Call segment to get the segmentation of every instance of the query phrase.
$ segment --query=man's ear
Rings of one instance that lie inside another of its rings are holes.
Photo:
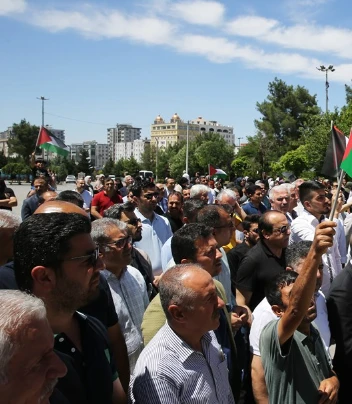
[[[181,259],[181,264],[184,264],[193,263],[190,259]]]
[[[170,315],[173,320],[174,321],[178,323],[184,323],[186,320],[184,313],[184,311],[180,306],[174,305],[170,305],[168,308],[169,315]]]
[[[33,279],[33,288],[35,287],[41,290],[50,292],[55,286],[56,284],[56,275],[53,269],[49,267],[39,266],[37,266],[32,269],[31,274],[31,275]]]
[[[281,318],[283,316],[284,312],[283,308],[278,305],[272,305],[271,307],[273,312],[276,316]]]
[[[139,205],[139,198],[138,198],[135,196],[132,197],[133,201],[137,204],[138,207]]]
[[[262,234],[265,239],[269,239],[271,234],[273,233],[268,233],[267,231],[263,230],[262,229]]]

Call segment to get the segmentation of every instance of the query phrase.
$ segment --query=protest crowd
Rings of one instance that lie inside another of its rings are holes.
[[[111,403],[169,404],[282,403],[351,403],[348,380],[352,372],[352,289],[351,239],[352,227],[352,184],[344,180],[340,192],[337,181],[295,179],[291,182],[278,178],[238,178],[232,182],[197,174],[192,178],[186,173],[180,179],[168,178],[160,182],[127,175],[119,181],[99,175],[93,183],[90,177],[78,178],[72,190],[57,193],[44,163],[32,160],[32,186],[25,201],[19,201],[4,180],[0,182],[0,403],[106,404]],[[10,210],[21,202],[21,219]]]

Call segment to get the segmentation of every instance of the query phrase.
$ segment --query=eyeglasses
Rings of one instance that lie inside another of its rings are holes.
[[[227,228],[233,228],[234,226],[233,222],[232,221],[230,222],[225,225],[217,226],[213,226],[214,229]]]
[[[234,207],[229,204],[221,204],[221,205],[226,211],[230,216],[231,217],[233,217],[235,213],[234,208]]]
[[[251,229],[249,230],[257,234],[259,234],[259,228],[257,227],[257,228]]]
[[[273,231],[277,231],[282,234],[283,234],[287,233],[288,229],[289,231],[291,226],[289,225],[285,225],[279,228],[273,228]]]
[[[85,260],[90,267],[95,267],[100,254],[99,247],[98,247],[90,254],[65,259],[62,261],[64,261]]]
[[[124,222],[133,226],[137,226],[141,221],[141,219],[139,218],[134,218],[130,219],[126,222]]]
[[[143,195],[147,200],[151,200],[154,196],[156,199],[159,195],[159,192],[155,192],[153,193],[148,193]]]
[[[120,249],[125,248],[126,245],[132,243],[132,238],[131,236],[127,236],[118,240],[107,243],[105,244],[108,245],[114,245],[118,248]]]

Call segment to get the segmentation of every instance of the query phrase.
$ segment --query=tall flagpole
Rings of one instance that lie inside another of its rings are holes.
[[[186,174],[188,174],[188,165],[189,149],[189,120],[187,123],[186,141]]]
[[[332,221],[336,210],[337,205],[339,196],[341,189],[342,184],[342,180],[345,174],[344,170],[342,168],[341,171],[340,175],[338,179],[338,187],[336,192],[336,196],[330,213],[329,220]]]

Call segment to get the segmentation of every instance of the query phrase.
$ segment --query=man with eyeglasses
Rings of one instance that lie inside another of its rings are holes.
[[[149,303],[146,285],[143,277],[137,269],[129,265],[131,261],[132,239],[128,234],[127,229],[127,225],[115,219],[107,218],[103,218],[92,223],[92,239],[99,246],[105,266],[105,268],[102,272],[106,279],[110,287],[116,309],[127,346],[131,373],[133,373],[135,364],[144,346],[141,329],[143,315]]]
[[[258,227],[260,240],[245,256],[241,262],[238,269],[236,281],[237,286],[236,293],[236,298],[238,305],[247,306],[252,310],[258,305],[265,295],[265,288],[274,277],[286,268],[285,253],[285,249],[289,244],[290,227],[286,217],[283,213],[272,210],[263,214],[260,218]]]
[[[104,264],[90,235],[91,225],[86,213],[73,204],[55,201],[42,205],[45,210],[50,205],[54,213],[37,213],[22,223],[16,233],[14,240],[14,270],[17,284],[20,289],[29,292],[42,299],[46,305],[48,321],[55,336],[55,349],[68,368],[67,375],[58,381],[57,389],[70,403],[127,402],[126,397],[116,371],[108,334],[103,324],[94,317],[82,314],[78,309],[94,301],[100,294],[100,270],[104,269]],[[63,213],[63,208],[66,204],[69,212],[73,210],[77,213]]]
[[[292,226],[290,238],[290,244],[302,240],[306,240],[313,241],[316,228],[320,222],[326,220],[325,216],[330,213],[331,203],[326,196],[324,184],[315,181],[304,181],[299,188],[299,197],[304,209],[302,213],[292,222]],[[328,294],[331,284],[336,276],[342,271],[341,257],[338,246],[337,235],[335,235],[333,244],[323,256],[323,261],[324,267],[323,271],[324,275],[321,289],[325,296]],[[338,208],[335,213],[334,221],[338,223]]]
[[[133,185],[131,189],[133,193],[133,198],[138,207],[135,211],[137,218],[141,219],[143,232],[143,236],[142,240],[135,242],[135,246],[141,249],[147,253],[151,260],[156,284],[162,272],[161,253],[161,249],[163,245],[172,235],[171,227],[169,221],[164,217],[154,212],[156,206],[159,193],[156,191],[155,184],[148,181],[143,181]]]
[[[131,202],[127,202],[124,204],[116,204],[109,208],[104,213],[104,217],[106,217],[119,220],[127,225],[127,229],[132,238],[132,242],[134,243],[142,239],[142,226],[141,219],[137,218],[135,211],[135,207]],[[149,298],[150,301],[158,293],[158,289],[154,286],[154,278],[151,261],[148,255],[142,250],[133,245],[131,251],[131,266],[139,270],[145,281]]]

